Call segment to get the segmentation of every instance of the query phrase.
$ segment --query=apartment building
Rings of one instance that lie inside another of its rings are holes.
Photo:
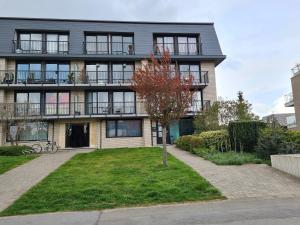
[[[300,64],[298,64],[293,68],[292,69],[292,75],[291,80],[292,88],[292,92],[286,95],[285,96],[285,107],[294,107],[295,113],[295,115],[290,117],[289,120],[290,126],[287,126],[292,129],[299,130],[300,128]]]
[[[14,120],[9,120],[9,124],[2,119],[0,137],[2,145],[8,143],[10,138],[16,134],[18,129],[20,142],[27,144],[37,141],[44,142],[48,140],[57,142],[61,148],[93,147],[101,148],[147,146],[156,145],[162,143],[162,130],[160,125],[149,119],[143,105],[142,99],[130,88],[133,71],[146,63],[150,53],[154,53],[158,58],[161,50],[166,48],[171,52],[172,60],[183,79],[186,74],[193,74],[194,80],[195,98],[186,116],[179,121],[172,122],[168,130],[168,142],[172,143],[180,135],[193,133],[193,118],[197,112],[202,110],[216,100],[215,67],[225,59],[220,47],[213,23],[126,22],[120,21],[106,21],[16,18],[0,18],[0,99],[2,112],[10,111]],[[10,135],[6,135],[5,128],[8,128]]]

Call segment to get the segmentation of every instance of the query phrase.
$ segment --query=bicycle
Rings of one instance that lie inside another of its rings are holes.
[[[57,152],[59,148],[56,143],[57,142],[53,142],[47,141],[47,142],[43,150],[43,152],[46,152],[53,153]]]

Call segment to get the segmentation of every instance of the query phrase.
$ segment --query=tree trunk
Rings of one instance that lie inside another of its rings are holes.
[[[167,145],[166,147],[167,143],[166,144],[167,131],[166,126],[162,126],[162,131],[163,147],[163,165],[166,166],[167,166]]]

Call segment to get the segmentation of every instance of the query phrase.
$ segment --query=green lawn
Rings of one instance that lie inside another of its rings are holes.
[[[7,171],[12,169],[22,164],[35,158],[37,157],[35,156],[0,156],[0,174],[2,174]]]
[[[267,161],[257,158],[256,154],[250,153],[238,153],[233,151],[225,152],[212,151],[207,149],[203,149],[199,148],[200,149],[194,149],[194,153],[204,158],[205,159],[210,161],[218,165],[240,165],[252,163],[257,164],[264,163],[268,163]]]
[[[160,148],[125,148],[123,149],[113,149],[101,151],[99,150],[89,153],[78,154],[65,164],[51,174],[40,183],[26,193],[12,205],[1,213],[2,216],[10,215],[61,211],[84,210],[90,210],[130,206],[146,205],[164,203],[191,201],[216,199],[223,198],[218,190],[211,185],[188,166],[171,156],[169,156],[169,167],[166,168],[162,166],[162,154]]]

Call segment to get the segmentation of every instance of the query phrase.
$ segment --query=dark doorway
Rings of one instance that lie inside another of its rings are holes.
[[[157,124],[157,135],[156,133],[157,140],[157,144],[162,144],[162,127],[158,122]],[[167,129],[167,144],[170,144],[170,139],[169,130],[169,126]]]
[[[81,147],[89,147],[89,123],[85,123],[83,124],[67,124],[66,127],[66,147],[70,147],[74,148]]]

